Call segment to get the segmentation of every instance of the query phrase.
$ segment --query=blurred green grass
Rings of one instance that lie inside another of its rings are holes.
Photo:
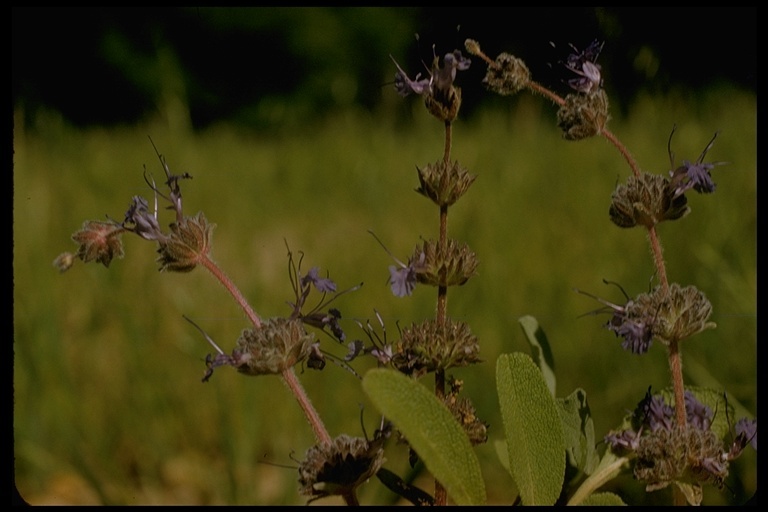
[[[350,338],[363,336],[351,319],[373,319],[374,309],[384,317],[389,337],[397,337],[397,327],[434,315],[435,290],[419,286],[411,298],[394,298],[385,284],[391,259],[366,230],[370,229],[403,261],[421,238],[437,238],[437,208],[413,191],[418,185],[415,169],[442,157],[443,129],[419,104],[398,104],[376,114],[347,110],[310,126],[257,134],[223,124],[196,135],[163,118],[123,128],[75,130],[50,111],[26,127],[19,111],[14,117],[14,441],[16,486],[30,503],[169,504],[301,504],[296,471],[273,464],[295,466],[315,440],[289,393],[277,378],[248,378],[220,368],[208,384],[201,384],[208,344],[181,316],[193,318],[228,352],[247,322],[236,305],[203,269],[185,275],[157,273],[154,247],[135,237],[125,237],[126,257],[105,267],[79,264],[61,276],[50,263],[60,252],[76,249],[69,237],[86,219],[122,218],[133,195],[150,195],[142,177],[143,165],[159,177],[163,174],[148,138],[152,138],[174,172],[189,172],[195,178],[182,183],[187,214],[203,210],[215,227],[213,255],[263,317],[286,315],[291,297],[285,244],[305,253],[304,268],[319,266],[343,289],[364,281],[363,288],[338,300]],[[622,158],[605,139],[564,142],[554,125],[554,108],[537,98],[523,97],[502,102],[454,125],[453,158],[479,177],[468,193],[449,213],[449,236],[467,242],[481,260],[477,276],[449,293],[448,314],[467,322],[479,339],[484,363],[454,372],[491,428],[489,444],[479,447],[491,504],[514,500],[509,478],[495,458],[493,442],[502,438],[493,373],[495,357],[506,351],[527,350],[517,318],[531,314],[540,321],[553,347],[560,397],[581,386],[588,395],[599,438],[618,423],[651,384],[656,390],[669,385],[666,358],[658,345],[642,358],[624,352],[613,335],[601,327],[606,317],[578,317],[600,305],[572,290],[575,286],[620,304],[621,293],[601,280],[617,281],[632,295],[647,290],[654,270],[643,231],[616,229],[606,216],[611,192],[630,172]],[[698,286],[712,302],[716,327],[683,344],[683,356],[699,379],[709,378],[753,414],[756,410],[756,97],[733,89],[717,87],[698,96],[672,91],[665,97],[639,98],[626,115],[609,124],[647,172],[668,171],[667,142],[672,125],[678,125],[672,145],[678,159],[696,160],[716,129],[721,132],[706,160],[729,162],[713,171],[718,190],[713,196],[688,195],[692,213],[683,220],[659,226],[671,281]],[[323,372],[307,371],[300,376],[331,433],[361,435],[360,404],[369,436],[377,417],[353,376],[330,364]],[[751,450],[732,465],[731,491],[705,491],[705,505],[742,501],[756,490],[756,459]],[[375,481],[362,488],[362,503],[384,503],[393,497]],[[402,475],[407,467],[402,447],[390,447],[386,467]],[[639,484],[627,480],[617,491],[628,499],[645,499]],[[345,352],[323,340],[329,352]]]

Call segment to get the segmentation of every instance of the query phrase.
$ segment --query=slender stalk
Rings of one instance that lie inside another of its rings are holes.
[[[668,355],[675,399],[675,405],[676,419],[679,426],[685,427],[687,420],[684,397],[684,384],[683,380],[681,355],[678,342],[673,339],[668,348]]]
[[[664,295],[669,294],[669,286],[663,254],[663,250],[654,226],[648,229],[648,238],[656,270]]]
[[[601,135],[610,141],[620,152],[628,163],[635,177],[639,177],[641,173],[639,166],[627,149],[615,135],[604,127],[601,131]]]
[[[282,374],[283,380],[294,395],[313,429],[318,442],[324,442],[331,443],[332,440],[321,419],[316,410],[311,403],[295,373],[292,368],[285,370]]]
[[[682,371],[682,358],[678,341],[673,339],[668,346],[668,357],[675,400],[676,419],[679,426],[684,427],[686,424],[686,416],[684,396],[684,381]],[[669,296],[669,285],[664,261],[662,248],[654,226],[648,229],[648,237],[654,262],[662,288],[662,292],[665,296]]]
[[[565,99],[564,99],[552,91],[538,83],[533,81],[529,81],[527,85],[528,88],[531,92],[539,94],[549,99],[556,104],[560,106],[564,105],[566,103]]]
[[[295,374],[292,367],[282,373],[283,381],[295,397],[305,415],[319,442],[331,442],[331,438],[320,417]],[[261,320],[236,286],[221,269],[220,267],[205,255],[200,258],[200,263],[225,287],[245,312],[255,328],[261,328]]]
[[[203,254],[199,261],[229,292],[244,311],[246,315],[253,324],[255,328],[261,327],[261,320],[236,286],[214,261],[212,261],[207,255]]]
[[[442,285],[438,287],[436,317],[437,325],[445,326],[447,317],[447,287]],[[447,245],[447,223],[448,209],[447,205],[441,205],[439,213],[439,247],[441,252],[445,252]],[[445,375],[443,370],[437,370],[435,373],[435,394],[438,399],[442,401],[445,395]],[[445,164],[449,166],[450,160],[452,129],[452,123],[446,120],[445,125],[445,136],[444,159]],[[447,493],[445,489],[439,481],[435,478],[435,491],[434,495],[435,505],[444,507],[447,503]]]

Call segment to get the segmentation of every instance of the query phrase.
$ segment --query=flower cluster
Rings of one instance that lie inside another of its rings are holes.
[[[383,437],[370,442],[364,438],[350,436],[342,434],[330,442],[322,442],[309,449],[299,467],[299,476],[300,492],[311,498],[310,502],[330,495],[354,496],[355,489],[376,474],[384,462]]]
[[[693,286],[682,287],[676,283],[672,283],[667,291],[658,285],[651,293],[643,293],[621,306],[587,294],[606,306],[594,312],[611,312],[611,319],[604,325],[617,336],[623,338],[622,348],[635,354],[643,354],[648,351],[654,338],[667,345],[673,342],[678,342],[704,330],[716,327],[715,323],[708,321],[712,311],[711,305],[704,294]]]
[[[740,455],[749,443],[756,449],[757,441],[757,420],[741,419],[737,424],[737,434],[730,446],[725,447],[721,438],[713,428],[714,414],[711,407],[703,403],[689,390],[685,390],[686,425],[682,426],[675,421],[674,405],[669,405],[661,394],[651,396],[650,389],[628,421],[627,428],[609,433],[605,439],[612,451],[618,455],[632,458],[634,462],[634,474],[637,479],[646,482],[646,491],[662,489],[673,483],[681,489],[691,504],[697,505],[701,498],[700,485],[709,482],[721,488],[727,475],[729,463]]]
[[[463,56],[460,50],[455,50],[451,53],[446,53],[441,64],[438,56],[434,57],[432,67],[429,73],[429,77],[421,79],[421,73],[417,74],[414,80],[410,79],[391,55],[397,69],[394,81],[396,91],[403,97],[413,94],[422,95],[429,111],[436,117],[444,121],[449,122],[456,118],[461,102],[461,90],[454,86],[457,72],[469,69],[472,60]]]
[[[155,210],[150,212],[148,200],[140,196],[134,196],[122,222],[112,220],[104,221],[86,221],[80,230],[73,234],[72,238],[79,246],[77,254],[65,253],[58,256],[53,263],[63,272],[72,266],[75,256],[87,263],[94,261],[107,267],[115,257],[122,258],[124,254],[121,235],[126,232],[131,232],[146,240],[157,242],[159,255],[157,259],[161,271],[189,272],[210,255],[212,232],[216,225],[208,222],[204,215],[200,212],[194,216],[185,216],[182,209],[182,197],[179,180],[192,178],[188,173],[177,175],[172,174],[163,156],[157,153],[166,177],[165,185],[168,189],[168,195],[163,194],[152,179],[145,174],[145,180],[155,195]],[[169,208],[175,212],[175,221],[170,223],[168,232],[163,231],[158,218],[157,203],[158,196],[169,202]]]

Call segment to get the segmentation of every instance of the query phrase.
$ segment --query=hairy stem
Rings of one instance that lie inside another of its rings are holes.
[[[202,255],[200,262],[227,290],[241,307],[255,328],[261,328],[261,320],[236,286],[215,262],[214,262],[206,255]]]
[[[683,427],[686,425],[687,419],[684,397],[684,384],[682,370],[682,363],[679,343],[673,339],[668,348],[668,355],[671,374],[675,399],[675,405],[676,419],[679,426]]]
[[[315,408],[313,406],[296,375],[292,367],[282,373],[283,380],[287,386],[295,396],[307,419],[315,433],[318,442],[324,442],[331,443],[331,438]]]
[[[639,177],[641,173],[639,166],[628,150],[612,132],[605,128],[601,129],[601,135],[611,142],[619,151],[628,163],[635,177]]]
[[[676,418],[678,425],[685,426],[686,422],[686,415],[684,397],[684,381],[682,371],[682,359],[679,344],[676,340],[672,340],[668,347],[668,357],[675,399],[675,404]],[[648,229],[648,237],[654,262],[662,289],[662,292],[665,297],[669,295],[669,286],[661,244],[654,226]]]
[[[669,293],[669,286],[663,254],[663,250],[654,226],[648,229],[648,237],[652,255],[658,278],[662,288],[663,294],[666,295]]]
[[[552,91],[538,83],[533,81],[529,81],[527,85],[528,89],[535,94],[539,94],[549,99],[554,103],[560,106],[564,105],[566,103],[564,99]]]

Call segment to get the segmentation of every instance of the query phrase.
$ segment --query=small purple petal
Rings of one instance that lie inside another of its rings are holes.
[[[392,265],[390,267],[389,265],[391,290],[394,295],[398,297],[410,296],[416,285],[416,276],[414,271],[409,267],[401,267],[399,268]]]

